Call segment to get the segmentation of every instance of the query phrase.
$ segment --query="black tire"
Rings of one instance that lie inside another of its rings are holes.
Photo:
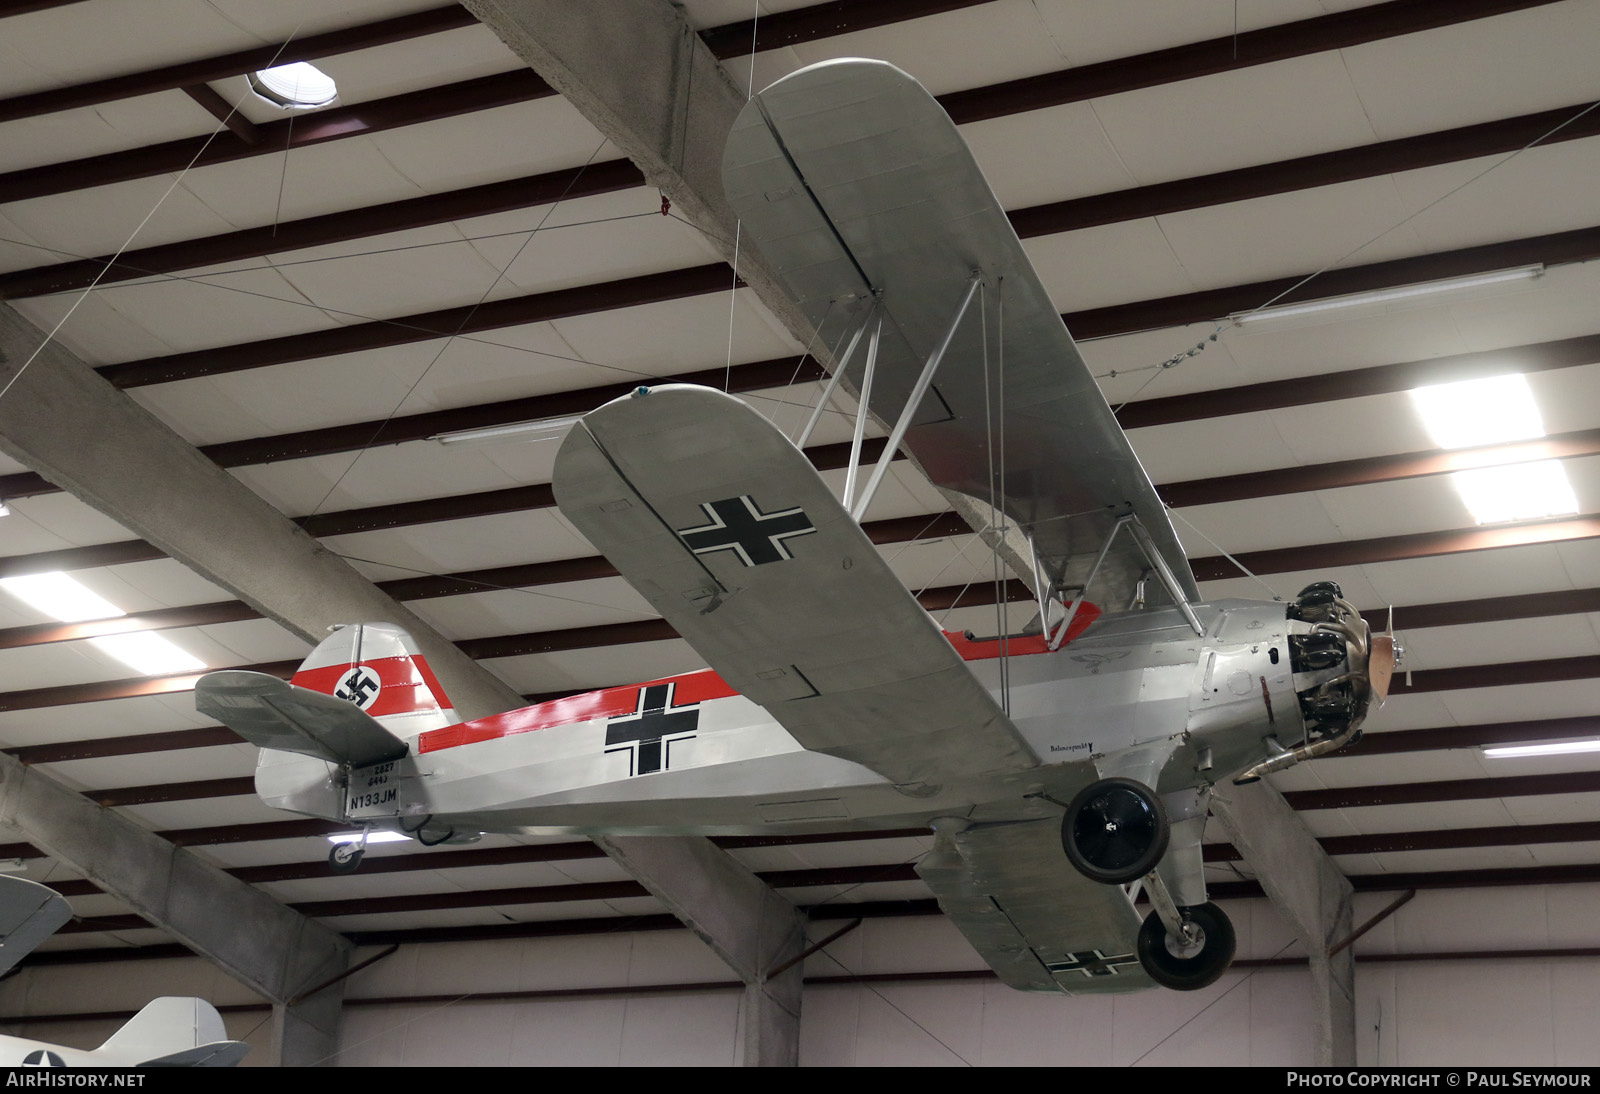
[[[1152,912],[1141,928],[1137,942],[1137,955],[1144,970],[1158,984],[1173,990],[1188,991],[1203,988],[1215,982],[1229,966],[1237,949],[1235,932],[1227,916],[1213,902],[1180,909],[1182,916],[1200,929],[1201,937],[1198,949],[1190,954],[1175,952],[1165,926],[1157,913]]]
[[[334,844],[328,856],[328,863],[331,870],[337,874],[349,874],[358,869],[364,856],[364,849],[357,844],[351,843]]]
[[[1113,777],[1098,781],[1079,792],[1069,805],[1062,826],[1062,844],[1069,861],[1083,875],[1101,883],[1125,884],[1148,874],[1166,853],[1171,830],[1159,797],[1145,785],[1129,778]]]

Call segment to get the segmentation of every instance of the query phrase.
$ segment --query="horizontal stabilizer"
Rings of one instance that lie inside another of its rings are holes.
[[[59,894],[41,884],[14,876],[0,875],[0,974],[8,971],[71,918],[72,913],[67,901]]]
[[[136,1066],[145,1067],[231,1067],[237,1065],[250,1050],[250,1044],[240,1041],[218,1041],[143,1061]]]
[[[196,710],[221,722],[258,747],[302,754],[331,762],[359,767],[402,758],[407,752],[407,745],[350,701],[292,685],[273,676],[248,671],[226,670],[206,674],[195,687]]]

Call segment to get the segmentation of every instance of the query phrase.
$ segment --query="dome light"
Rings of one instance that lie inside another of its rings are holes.
[[[251,88],[258,96],[284,109],[323,107],[334,102],[338,95],[337,87],[333,79],[308,62],[296,62],[250,73],[248,79]]]

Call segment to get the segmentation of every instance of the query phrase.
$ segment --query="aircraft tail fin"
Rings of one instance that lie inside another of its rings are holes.
[[[220,1015],[210,1003],[194,997],[162,997],[151,1001],[95,1051],[108,1055],[141,1061],[138,1066],[231,1066],[239,1062],[249,1049],[247,1043],[228,1040]]]
[[[340,625],[314,649],[290,681],[293,685],[353,702],[397,738],[408,739],[421,732],[455,724],[460,720],[436,677],[410,635],[397,625],[378,623]]]

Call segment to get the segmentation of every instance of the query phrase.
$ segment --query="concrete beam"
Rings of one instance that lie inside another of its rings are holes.
[[[335,623],[379,618],[410,628],[458,707],[468,718],[519,706],[519,696],[191,446],[7,306],[0,306],[0,448],[311,643]],[[282,1007],[275,1050],[284,1061],[309,1062],[330,1057],[338,1034],[339,990],[302,1002],[297,997],[345,970],[351,948],[340,936],[110,810],[102,808],[9,757],[0,759],[0,818],[142,915]]]
[[[1210,807],[1308,953],[1313,982],[1313,999],[1318,1029],[1318,1057],[1312,1063],[1324,1066],[1355,1066],[1354,957],[1351,947],[1330,958],[1330,949],[1351,934],[1352,887],[1348,879],[1334,865],[1281,794],[1262,781],[1251,785],[1218,787]]]
[[[798,1035],[803,969],[799,962],[773,978],[767,972],[799,955],[805,944],[805,916],[755,875],[703,837],[599,837],[595,842],[654,894],[740,976],[746,985],[742,1011],[742,1064],[746,1066],[795,1066],[798,1062]]]
[[[592,5],[572,0],[468,0],[464,5],[634,161],[650,184],[661,190],[685,218],[700,227],[801,345],[810,343],[810,328],[759,255],[744,244],[735,253],[736,219],[724,196],[720,175],[722,144],[746,98],[676,8],[662,0],[614,0],[600,18]],[[748,1065],[792,1065],[797,1062],[800,997],[799,966],[769,982],[764,971],[803,944],[803,923],[793,908],[727,855],[702,839],[606,838],[596,842],[663,901],[746,981],[743,1062]]]
[[[319,642],[332,624],[377,620],[398,623],[413,634],[463,718],[478,717],[523,705],[516,692],[474,663],[429,625],[403,607],[110,384],[58,343],[48,344],[18,378],[18,371],[46,337],[9,306],[0,305],[0,386],[11,385],[0,403],[0,449],[308,641]]]
[[[232,877],[114,811],[99,806],[11,757],[0,754],[0,822],[22,830],[38,847],[82,872],[89,879],[263,996],[282,1004],[344,972],[353,948],[340,935],[291,910],[254,887]]]

